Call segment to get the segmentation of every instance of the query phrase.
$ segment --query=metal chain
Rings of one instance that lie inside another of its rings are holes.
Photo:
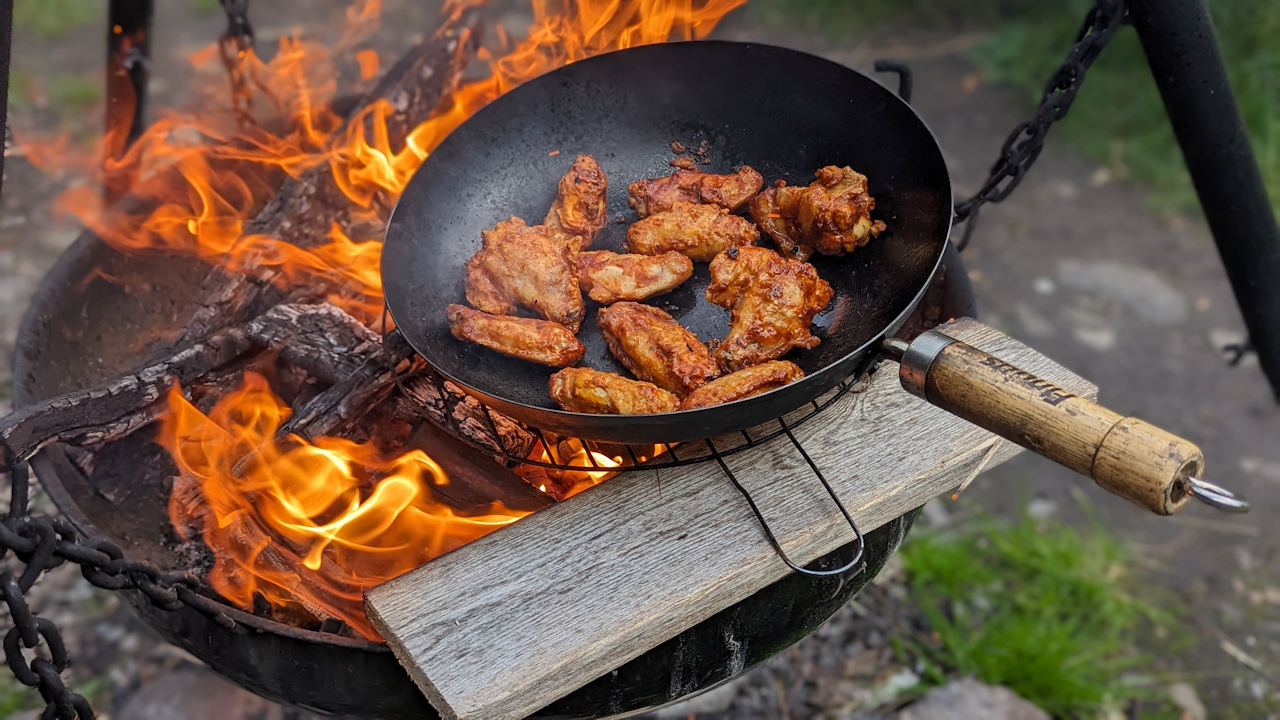
[[[992,167],[988,178],[976,194],[955,204],[956,222],[966,222],[964,232],[956,248],[962,251],[968,246],[977,221],[980,208],[986,203],[1003,201],[1020,182],[1040,154],[1050,126],[1065,116],[1075,98],[1087,71],[1125,19],[1124,0],[1099,0],[1088,12],[1064,63],[1058,68],[1047,84],[1034,117],[1017,126],[1003,143],[1000,156]]]
[[[249,85],[250,74],[246,61],[254,42],[254,33],[248,17],[249,0],[220,0],[229,25],[219,38],[218,45],[221,59],[228,76],[231,88],[232,107],[238,123],[243,126],[251,122],[252,90]]]
[[[137,590],[160,609],[173,610],[186,606],[194,607],[224,627],[235,628],[235,621],[226,614],[195,603],[199,579],[187,572],[166,572],[146,564],[126,559],[120,548],[103,539],[84,538],[63,518],[29,514],[30,478],[27,464],[5,461],[0,469],[9,473],[12,492],[9,513],[0,516],[0,561],[11,551],[23,568],[18,578],[8,571],[0,571],[0,598],[7,606],[13,625],[3,637],[5,662],[20,683],[37,689],[46,704],[41,720],[90,720],[95,717],[87,699],[66,687],[61,676],[71,663],[60,633],[54,622],[33,614],[24,595],[44,573],[69,561],[80,566],[83,577],[93,585],[110,590]],[[47,657],[36,655],[29,661],[23,651],[33,653],[42,648]]]

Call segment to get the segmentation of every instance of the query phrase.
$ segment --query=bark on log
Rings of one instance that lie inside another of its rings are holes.
[[[362,358],[382,354],[381,343],[377,335],[335,306],[321,305],[281,305],[240,327],[226,329],[136,371],[115,378],[88,389],[76,391],[20,409],[0,420],[0,440],[14,459],[24,460],[52,442],[67,442],[82,445],[97,445],[124,437],[157,419],[162,411],[162,396],[175,384],[192,386],[257,350],[276,349],[288,361],[329,382],[350,375],[350,368],[357,367]]]
[[[347,123],[355,122],[364,108],[383,99],[393,111],[386,119],[389,141],[394,148],[403,144],[407,132],[421,122],[452,92],[477,45],[479,10],[470,8],[449,19],[430,39],[411,50],[349,114]],[[286,180],[279,191],[247,226],[245,233],[267,235],[305,248],[321,243],[335,223],[356,238],[369,234],[355,223],[373,222],[377,235],[391,210],[383,201],[375,198],[374,207],[361,209],[359,222],[353,218],[357,206],[343,195],[327,163],[306,172],[299,178]],[[273,285],[278,273],[270,268],[254,274],[216,270],[202,286],[183,334],[176,342],[177,347],[191,343],[220,328],[243,322],[285,296]],[[329,288],[318,287],[297,295],[298,299],[323,297]],[[348,132],[348,125],[337,132]]]
[[[25,460],[49,443],[71,439],[96,432],[102,434],[115,425],[116,431],[136,429],[127,419],[158,402],[174,383],[189,383],[209,372],[231,363],[253,348],[254,343],[240,327],[218,332],[203,342],[192,345],[165,359],[92,388],[73,392],[20,409],[0,421],[0,438],[12,459]]]

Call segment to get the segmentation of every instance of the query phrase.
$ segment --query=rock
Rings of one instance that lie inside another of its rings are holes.
[[[282,707],[237,686],[208,670],[189,668],[168,673],[143,686],[129,698],[113,717],[119,720],[226,720],[232,718],[254,718],[258,720],[283,720],[284,715]]]
[[[1091,262],[1069,259],[1059,261],[1057,274],[1059,282],[1064,286],[1102,297],[1125,306],[1142,319],[1161,324],[1174,324],[1185,320],[1188,314],[1187,301],[1175,287],[1147,268],[1107,261]]]
[[[1185,682],[1178,682],[1169,686],[1168,691],[1170,698],[1182,712],[1182,720],[1205,720],[1207,716],[1207,711],[1194,688]]]
[[[982,718],[992,720],[1049,720],[1050,715],[1005,687],[987,685],[970,678],[964,678],[930,690],[922,699],[900,711],[896,716],[896,720],[968,720],[972,718]]]

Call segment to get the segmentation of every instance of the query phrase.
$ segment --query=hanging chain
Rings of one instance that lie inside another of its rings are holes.
[[[1074,100],[1087,71],[1124,20],[1125,8],[1123,0],[1097,0],[1097,4],[1088,12],[1064,63],[1058,68],[1047,84],[1034,117],[1017,126],[1006,139],[987,179],[975,195],[955,204],[956,222],[967,222],[963,234],[957,245],[957,250],[965,250],[970,240],[983,204],[1003,201],[1021,181],[1041,152],[1050,126],[1065,116]]]
[[[199,580],[191,573],[162,571],[146,564],[125,559],[122,550],[107,540],[84,538],[63,518],[29,514],[30,477],[27,464],[4,462],[0,469],[9,473],[12,492],[9,513],[0,516],[0,561],[11,551],[23,567],[16,579],[10,570],[0,571],[0,598],[9,610],[12,626],[3,637],[3,650],[8,667],[20,683],[37,689],[46,704],[41,720],[93,720],[94,712],[85,698],[66,687],[61,675],[71,664],[62,636],[53,622],[33,613],[24,595],[44,573],[68,561],[81,567],[82,576],[93,585],[110,590],[137,590],[160,609],[173,610],[186,606],[195,607],[219,624],[231,629],[236,623],[227,614],[210,610],[206,604],[194,604]],[[23,651],[36,655],[30,661]]]
[[[221,59],[230,81],[232,106],[238,123],[243,126],[249,123],[252,98],[252,91],[249,85],[251,73],[247,60],[254,44],[254,33],[248,18],[248,10],[249,0],[220,0],[228,22],[228,27],[219,38],[218,45]]]

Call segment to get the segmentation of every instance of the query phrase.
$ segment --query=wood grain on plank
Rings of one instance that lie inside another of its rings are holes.
[[[368,593],[365,603],[371,619],[422,690],[445,718],[522,718],[791,572],[772,550],[746,504],[713,461],[696,465],[662,471],[660,489],[654,472],[629,472],[467,545]],[[997,464],[1020,452],[1016,447],[901,390],[892,363],[874,375],[866,392],[846,395],[794,432],[866,532],[957,486],[987,463]],[[759,503],[789,557],[806,563],[852,540],[851,531],[788,439],[783,437],[725,459]],[[966,319],[948,327],[945,332],[1036,373],[1080,396],[1095,396],[1095,386],[997,331]]]

